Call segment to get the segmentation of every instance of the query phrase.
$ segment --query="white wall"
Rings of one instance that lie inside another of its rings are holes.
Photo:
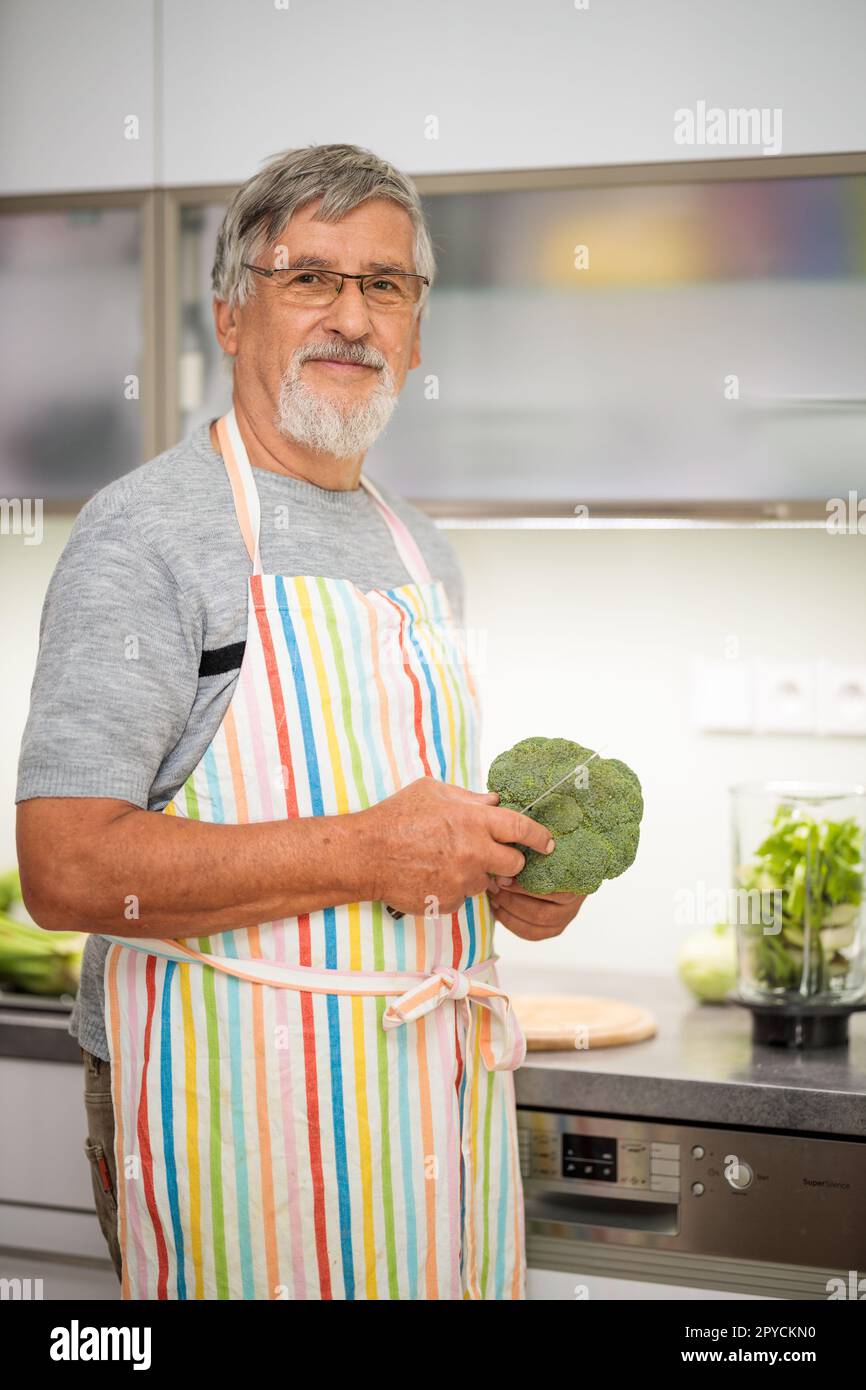
[[[680,107],[782,108],[782,154],[862,150],[866,144],[866,87],[861,78],[866,46],[866,5],[849,0],[588,0],[588,9],[577,9],[572,0],[402,0],[284,0],[88,0],[87,5],[5,0],[0,21],[0,121],[5,132],[0,167],[0,192],[12,193],[140,186],[152,181],[178,185],[243,181],[272,152],[311,142],[348,141],[367,145],[413,173],[678,160],[756,153],[735,147],[690,147],[673,143],[673,112]],[[140,113],[143,135],[135,145],[123,139],[121,122],[128,113]],[[425,123],[430,115],[439,119],[438,139],[427,139]]]
[[[43,523],[43,539],[41,545],[26,545],[22,536],[3,534],[0,538],[0,630],[3,634],[2,719],[0,742],[0,874],[15,862],[15,813],[14,800],[20,744],[28,712],[30,688],[37,655],[41,608],[50,577],[71,529],[72,518],[45,516]]]
[[[866,781],[866,739],[703,735],[688,727],[688,671],[693,657],[721,660],[726,639],[737,636],[742,658],[866,661],[863,596],[866,591],[866,546],[862,538],[809,531],[542,531],[452,530],[450,534],[464,565],[468,602],[466,619],[482,666],[485,768],[499,751],[530,734],[570,737],[628,761],[643,779],[647,808],[638,859],[625,876],[602,887],[563,936],[545,945],[527,943],[500,929],[499,952],[510,959],[665,971],[685,930],[674,921],[674,893],[702,882],[710,889],[728,888],[728,786],[739,780],[771,778]],[[13,857],[15,768],[36,650],[42,595],[71,523],[48,519],[42,547],[27,547],[11,536],[0,545],[0,620],[4,637],[4,734],[0,744],[0,871]]]

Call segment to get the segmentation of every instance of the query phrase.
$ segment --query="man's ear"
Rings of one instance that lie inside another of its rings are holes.
[[[215,333],[218,343],[225,353],[231,356],[237,355],[237,323],[235,310],[225,301],[213,299],[213,310]]]
[[[421,362],[422,358],[421,354],[420,333],[420,315],[415,323],[413,340],[409,364],[409,370],[416,368]]]

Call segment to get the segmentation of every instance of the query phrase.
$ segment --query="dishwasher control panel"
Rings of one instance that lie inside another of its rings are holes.
[[[603,1134],[583,1131],[558,1122],[545,1114],[543,1123],[521,1124],[518,1131],[521,1172],[525,1179],[563,1179],[575,1184],[589,1184],[616,1189],[621,1193],[677,1195],[680,1187],[680,1147],[678,1143],[636,1138],[616,1133]]]

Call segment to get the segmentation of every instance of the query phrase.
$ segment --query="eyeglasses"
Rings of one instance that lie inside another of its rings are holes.
[[[377,308],[397,310],[410,307],[418,302],[423,286],[429,286],[429,278],[420,274],[398,271],[377,272],[360,275],[307,267],[292,267],[273,269],[242,263],[245,268],[268,279],[282,290],[289,302],[306,307],[324,307],[333,303],[341,292],[344,280],[355,280],[366,300]]]

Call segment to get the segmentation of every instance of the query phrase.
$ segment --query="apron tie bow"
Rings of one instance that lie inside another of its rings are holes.
[[[493,957],[463,971],[446,964],[437,965],[429,975],[388,1005],[383,1014],[382,1026],[387,1031],[418,1020],[448,1000],[453,1000],[463,1015],[467,1028],[467,1045],[470,1041],[473,1013],[477,1007],[481,1057],[488,1070],[516,1070],[525,1059],[526,1042],[507,993],[479,977],[487,971],[497,958]]]
[[[450,983],[447,997],[455,999],[462,999],[467,997],[470,992],[472,981],[466,973],[449,966],[439,966],[433,974],[442,976],[445,981]]]

